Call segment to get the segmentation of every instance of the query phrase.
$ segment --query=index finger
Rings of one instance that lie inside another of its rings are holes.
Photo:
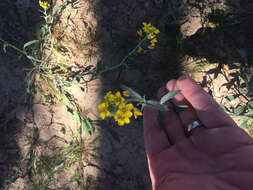
[[[231,117],[229,117],[214,99],[206,92],[192,79],[184,76],[185,77],[180,77],[177,81],[177,86],[181,91],[182,94],[192,106],[196,112],[197,115],[203,125],[209,128],[213,128],[227,126],[237,126],[235,122],[233,121]]]

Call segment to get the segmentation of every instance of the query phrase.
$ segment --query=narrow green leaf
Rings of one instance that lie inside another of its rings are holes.
[[[250,101],[247,103],[248,107],[249,107],[253,108],[253,101]]]
[[[66,6],[68,3],[67,1],[65,2],[61,5],[55,5],[52,11],[52,16],[54,16],[56,14],[57,10],[61,8]]]
[[[146,103],[146,106],[149,106],[157,109],[161,111],[167,111],[170,109],[165,105],[161,104],[158,102],[150,100],[149,99]]]
[[[188,108],[190,106],[184,105],[176,105],[175,110],[176,108],[176,112],[179,112],[184,110]]]
[[[232,63],[230,64],[228,64],[228,66],[230,70],[235,69],[239,69],[241,67],[236,65]]]
[[[245,95],[252,98],[253,96],[253,75],[252,75],[249,81],[248,86],[248,93]]]
[[[244,73],[240,73],[240,76],[247,86],[248,86],[248,82],[249,82],[247,77]]]
[[[233,110],[233,114],[237,116],[241,115],[245,110],[246,106],[239,106]]]
[[[240,92],[241,94],[246,95],[247,93],[247,91],[243,89],[241,89]]]
[[[92,133],[92,126],[90,122],[90,121],[87,120],[89,119],[85,119],[81,121],[82,125],[82,128],[86,134],[90,136]]]
[[[23,49],[24,47],[24,49],[33,44],[38,43],[39,43],[39,40],[34,40],[30,41],[24,44]]]
[[[63,94],[61,95],[62,101],[65,105],[70,105],[70,102],[68,98],[65,94]]]
[[[121,84],[120,86],[122,90],[126,90],[129,91],[130,95],[130,97],[139,98],[137,99],[142,99],[141,95],[132,89],[126,86]]]
[[[5,54],[7,52],[6,49],[8,46],[5,42],[3,45],[3,50]]]
[[[225,97],[228,101],[232,101],[236,98],[235,97],[234,95],[230,95]]]
[[[247,97],[252,98],[253,98],[253,92],[251,91],[252,92],[248,92],[246,95]]]
[[[73,112],[74,116],[74,117],[79,127],[80,123],[81,125],[81,120],[79,112],[76,110]]]
[[[31,60],[36,62],[40,62],[41,64],[42,60],[40,60],[28,55],[27,58]]]
[[[226,112],[231,112],[225,105],[221,104],[220,103],[220,107]]]
[[[247,126],[248,120],[251,118],[243,117],[240,119],[240,128],[241,128],[245,129]]]
[[[160,104],[163,104],[174,97],[175,95],[181,92],[181,90],[177,90],[177,91],[170,92],[163,96],[160,101]]]

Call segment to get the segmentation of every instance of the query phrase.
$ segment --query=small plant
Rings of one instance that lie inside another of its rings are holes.
[[[240,73],[236,73],[239,75],[243,82],[242,84],[239,84],[238,92],[234,94],[231,94],[225,97],[228,102],[231,102],[235,100],[240,100],[240,103],[236,106],[231,105],[230,107],[224,106],[226,105],[221,105],[223,109],[231,115],[234,116],[239,116],[240,118],[240,126],[241,128],[245,128],[250,125],[251,127],[253,124],[253,75],[252,75],[249,80],[248,77],[242,72]]]
[[[161,115],[165,112],[171,110],[179,111],[182,109],[184,109],[188,107],[185,105],[180,105],[173,107],[167,106],[165,103],[169,100],[173,98],[174,96],[180,92],[180,90],[168,93],[161,98],[160,102],[155,101],[151,100],[146,100],[145,96],[142,96],[138,93],[132,89],[124,85],[121,85],[121,87],[124,91],[123,92],[124,98],[118,90],[114,95],[111,91],[108,91],[104,98],[104,102],[98,105],[97,108],[100,113],[100,118],[104,120],[106,117],[110,118],[110,117],[114,119],[120,127],[121,126],[122,126],[130,123],[130,119],[133,115],[136,120],[138,116],[142,116],[142,112],[145,106],[147,106],[152,107],[161,111]],[[133,103],[138,104],[136,108]],[[137,108],[139,106],[141,106],[141,110]]]
[[[157,38],[157,36],[160,32],[161,31],[149,23],[143,22],[143,27],[137,31],[137,33],[140,38],[137,45],[119,62],[121,63],[111,66],[102,66],[102,62],[98,62],[97,67],[95,68],[89,73],[91,76],[90,80],[88,82],[96,79],[103,74],[113,70],[118,69],[123,67],[127,67],[127,63],[128,59],[134,56],[136,56],[137,53],[145,53],[147,52],[146,48],[150,50],[154,49],[155,46],[158,41]]]
[[[44,9],[45,12],[50,6],[50,3],[49,3],[46,1],[39,0],[39,2],[40,6]]]
[[[156,43],[158,42],[156,36],[161,32],[158,29],[149,23],[143,22],[143,27],[137,31],[137,33],[141,38],[144,37],[144,32],[148,41],[150,41],[150,45],[148,45],[148,49],[154,49]],[[137,52],[139,53],[146,52],[142,46],[141,48],[141,44],[138,48]]]
[[[134,114],[135,119],[139,116],[143,115],[142,114],[139,109],[133,106],[133,104],[129,103],[126,102],[124,96],[123,98],[121,94],[118,90],[114,95],[111,91],[109,91],[104,98],[104,102],[97,107],[99,112],[101,112],[100,114],[100,118],[103,119],[104,119],[107,117],[113,117],[116,122],[117,120],[117,122],[119,126],[123,126],[124,124],[128,124],[130,123],[130,119]],[[127,98],[130,94],[129,91],[124,91],[123,93]]]

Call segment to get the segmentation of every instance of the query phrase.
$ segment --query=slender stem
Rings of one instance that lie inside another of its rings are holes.
[[[143,100],[145,99],[132,98],[131,99],[127,99],[126,102],[126,103],[131,102],[136,102],[143,103],[147,103]]]
[[[9,46],[17,51],[22,54],[26,56],[27,56],[27,53],[24,51],[11,44],[4,40],[0,38],[0,42],[7,45],[8,46]]]
[[[125,64],[125,62],[135,51],[136,53],[136,51],[140,46],[147,38],[147,36],[146,34],[145,38],[144,38],[138,43],[136,47],[131,50],[121,61],[120,63],[104,70],[100,72],[99,71],[99,75],[108,71],[116,69],[120,67]]]

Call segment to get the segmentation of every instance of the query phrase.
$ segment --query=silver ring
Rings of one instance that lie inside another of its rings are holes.
[[[192,129],[199,127],[200,127],[200,123],[197,121],[195,121],[189,124],[188,125],[187,132],[190,133]]]

